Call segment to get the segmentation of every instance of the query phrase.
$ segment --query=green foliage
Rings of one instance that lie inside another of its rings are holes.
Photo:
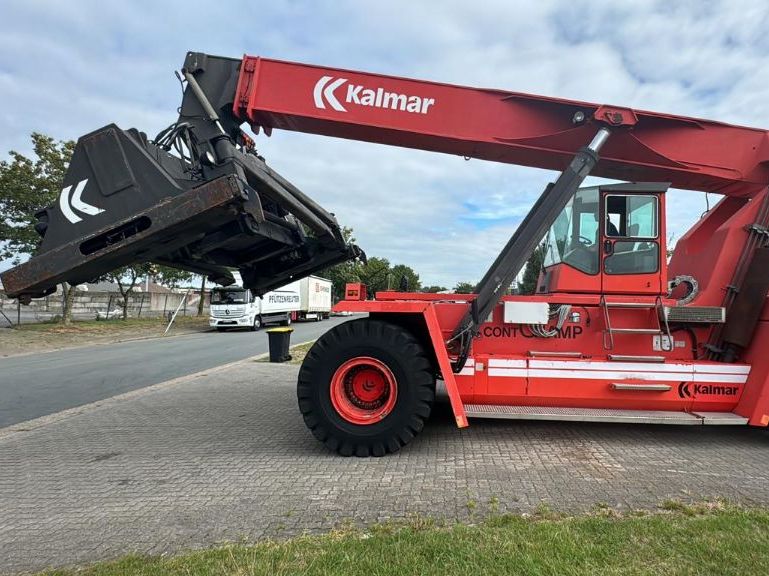
[[[371,257],[366,264],[361,266],[358,272],[359,279],[367,286],[369,295],[373,295],[377,292],[390,289],[390,261],[384,258]]]
[[[528,259],[519,290],[519,294],[535,294],[539,275],[543,265],[546,247],[543,243],[534,250]]]
[[[419,276],[410,266],[399,264],[392,267],[390,274],[391,276],[391,280],[390,285],[391,289],[400,290],[403,288],[407,291],[415,292],[420,290],[421,286]]]
[[[154,272],[153,276],[156,282],[171,289],[179,287],[182,283],[190,283],[194,277],[194,274],[190,272],[169,266],[161,265],[154,265]]]
[[[473,293],[475,288],[475,284],[470,282],[458,282],[455,286],[453,290],[456,293],[464,294],[468,294]]]
[[[443,292],[449,290],[445,287],[436,285],[431,285],[429,286],[423,287],[421,291],[424,293],[436,293]]]
[[[6,160],[0,161],[0,212],[4,216],[0,223],[0,259],[9,259],[18,264],[24,256],[34,253],[41,237],[34,230],[36,212],[54,203],[58,197],[75,144],[71,141],[57,141],[43,134],[33,133],[31,137],[34,153],[33,158],[14,151],[10,151],[10,161]]]
[[[332,295],[334,303],[344,298],[346,284],[360,282],[365,283],[369,295],[373,296],[376,292],[386,290],[398,290],[404,277],[407,282],[409,291],[418,291],[421,285],[418,274],[410,267],[401,263],[392,267],[388,259],[376,257],[370,257],[367,263],[352,261],[339,264],[322,271],[318,274],[332,281]],[[342,231],[346,241],[354,243],[355,239],[352,228],[344,227]]]

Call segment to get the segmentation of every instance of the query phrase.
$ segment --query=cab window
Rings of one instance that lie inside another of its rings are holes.
[[[250,302],[250,294],[248,290],[240,289],[214,289],[211,293],[211,304],[242,304]]]
[[[599,191],[598,187],[580,189],[572,198],[555,220],[546,237],[546,250],[544,262],[545,267],[563,263],[589,274],[597,274],[599,270],[598,234],[599,230]]]
[[[618,239],[611,244],[611,251],[604,261],[604,272],[608,274],[641,274],[657,272],[659,265],[659,245],[656,240],[658,236],[658,200],[657,196],[641,195],[608,195],[606,199],[605,235],[608,241],[614,238]]]
[[[658,212],[657,207],[658,200],[656,196],[627,195],[620,196],[609,195],[606,199],[606,229],[605,233],[607,237],[656,238],[658,233],[657,216]]]

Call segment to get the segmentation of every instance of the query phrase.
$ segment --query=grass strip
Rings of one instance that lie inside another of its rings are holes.
[[[110,576],[213,575],[343,575],[347,576],[426,575],[600,575],[745,574],[765,573],[769,560],[769,510],[720,506],[695,506],[664,505],[665,511],[652,514],[618,515],[607,508],[584,516],[562,517],[548,512],[529,516],[496,516],[472,526],[459,524],[441,525],[429,520],[417,520],[404,524],[386,524],[365,529],[346,529],[319,536],[304,536],[282,541],[268,541],[250,545],[230,545],[169,557],[128,556],[113,562],[102,563],[79,569],[48,572],[48,575]]]

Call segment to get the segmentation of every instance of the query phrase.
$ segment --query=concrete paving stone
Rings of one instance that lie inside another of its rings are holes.
[[[530,512],[543,502],[565,512],[582,512],[604,503],[622,510],[655,508],[668,497],[691,501],[724,497],[746,504],[769,504],[769,432],[760,429],[498,421],[473,421],[469,429],[456,430],[446,401],[438,402],[433,417],[420,436],[400,453],[379,459],[345,459],[327,451],[304,426],[295,401],[296,367],[244,362],[228,369],[104,404],[24,431],[0,434],[0,573],[12,573],[92,562],[134,552],[151,554],[172,553],[228,541],[253,540],[323,532],[350,521],[357,525],[420,516],[466,521],[488,514],[493,500],[499,512]]]

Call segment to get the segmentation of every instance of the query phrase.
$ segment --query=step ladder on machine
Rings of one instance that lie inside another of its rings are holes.
[[[603,345],[605,350],[614,350],[614,334],[643,334],[658,335],[660,339],[660,351],[669,351],[673,350],[673,341],[661,297],[657,296],[654,303],[634,302],[622,302],[608,301],[602,294],[600,303],[604,316],[605,330],[603,334]],[[623,327],[614,327],[611,323],[611,309],[656,310],[655,315],[657,326],[649,328]]]

